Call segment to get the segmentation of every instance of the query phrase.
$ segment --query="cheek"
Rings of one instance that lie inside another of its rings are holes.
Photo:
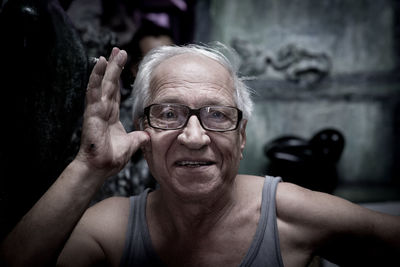
[[[164,166],[163,162],[167,159],[167,153],[170,148],[176,137],[175,133],[171,131],[158,131],[152,128],[148,128],[144,130],[149,133],[151,141],[144,146],[144,156],[150,166]]]
[[[215,144],[217,144],[218,149],[225,162],[225,164],[228,163],[228,165],[232,164],[236,164],[240,159],[241,156],[240,139],[238,135],[228,135],[224,136],[216,136],[215,140]]]

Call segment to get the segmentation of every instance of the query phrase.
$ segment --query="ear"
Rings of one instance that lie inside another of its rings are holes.
[[[243,153],[246,143],[246,132],[247,120],[242,120],[240,127],[240,133],[239,131],[240,137],[240,150],[241,154],[240,159],[243,159]]]

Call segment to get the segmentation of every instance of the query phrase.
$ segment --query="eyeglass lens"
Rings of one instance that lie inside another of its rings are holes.
[[[204,128],[210,130],[232,130],[236,128],[239,120],[239,112],[236,108],[223,106],[207,106],[197,110],[192,110],[187,106],[175,104],[154,104],[149,107],[148,118],[151,126],[154,127],[164,129],[177,129],[185,126],[191,114],[199,116],[201,123]]]

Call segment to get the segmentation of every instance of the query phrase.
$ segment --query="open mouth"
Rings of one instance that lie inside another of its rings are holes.
[[[176,165],[180,167],[195,168],[200,167],[213,165],[215,163],[211,161],[188,161],[184,160],[186,161],[178,161],[177,160]]]

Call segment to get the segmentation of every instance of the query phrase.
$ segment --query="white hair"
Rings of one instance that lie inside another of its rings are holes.
[[[192,44],[183,46],[162,46],[152,50],[144,57],[139,66],[138,72],[133,87],[132,97],[133,99],[133,120],[135,121],[142,117],[144,108],[150,104],[150,85],[154,69],[165,60],[174,56],[188,53],[205,56],[218,62],[228,71],[232,78],[235,92],[234,99],[238,109],[242,110],[244,119],[249,119],[253,109],[253,103],[251,97],[251,90],[238,75],[238,62],[237,54],[231,49],[220,43],[216,43],[212,47],[210,46]]]

